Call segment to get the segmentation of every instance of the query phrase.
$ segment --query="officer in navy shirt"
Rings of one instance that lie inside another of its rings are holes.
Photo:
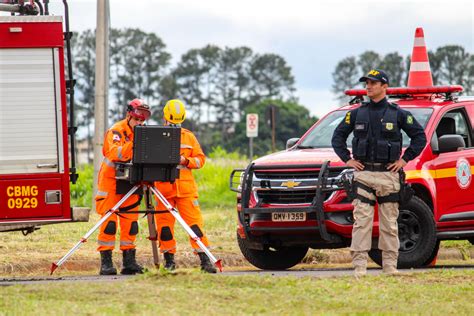
[[[354,208],[354,222],[352,234],[351,251],[352,259],[356,277],[360,277],[366,274],[367,256],[372,244],[372,227],[374,211],[374,205],[378,203],[380,228],[379,247],[382,251],[383,271],[389,274],[398,274],[397,265],[399,244],[397,220],[398,216],[398,193],[400,189],[400,178],[399,171],[411,160],[417,157],[426,145],[426,137],[423,129],[410,112],[400,108],[394,103],[389,102],[386,97],[386,92],[389,82],[388,75],[381,69],[372,69],[367,75],[360,78],[359,82],[365,82],[369,102],[363,102],[359,108],[349,111],[334,132],[332,139],[332,145],[336,153],[347,166],[354,169],[354,179],[357,189],[356,198],[353,202]],[[412,141],[402,156],[402,137],[401,130],[405,131]],[[346,145],[346,141],[351,132],[355,134],[352,142],[352,156]]]

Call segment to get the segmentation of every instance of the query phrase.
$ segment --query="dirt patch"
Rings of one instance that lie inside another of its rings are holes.
[[[23,258],[16,262],[0,263],[0,275],[10,276],[15,275],[21,275],[25,276],[34,275],[50,275],[52,260],[34,258]],[[302,263],[308,265],[327,265],[350,264],[351,260],[350,254],[348,249],[332,249],[330,250],[310,250]],[[87,273],[98,273],[99,270],[100,260],[98,253],[96,257],[91,257],[81,258],[73,257],[62,266],[55,271],[55,275],[65,275]],[[464,261],[470,258],[474,258],[474,247],[464,252],[456,248],[441,248],[438,255],[438,260],[449,260]],[[215,252],[216,257],[222,259],[224,267],[252,267],[240,253],[223,253]],[[177,253],[175,259],[178,267],[185,268],[199,267],[199,258],[193,253],[188,252],[186,253]],[[137,256],[137,261],[147,267],[153,267],[153,261],[151,253],[145,252]],[[114,259],[115,266],[120,269],[122,263],[120,252],[114,252]],[[161,263],[163,263],[162,257],[160,257]]]

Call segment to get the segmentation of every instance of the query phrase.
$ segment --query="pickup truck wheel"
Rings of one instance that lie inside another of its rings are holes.
[[[260,269],[267,270],[285,270],[294,266],[301,262],[301,261],[305,256],[308,250],[308,247],[297,247],[285,248],[271,249],[267,248],[263,250],[252,249],[247,246],[246,240],[237,235],[238,243],[240,249],[244,257],[254,266]]]
[[[400,206],[400,212],[398,220],[400,245],[398,263],[398,268],[415,268],[430,264],[432,260],[436,257],[437,251],[436,246],[439,245],[436,236],[436,230],[433,215],[429,207],[419,197],[413,197],[408,203]],[[376,263],[381,266],[382,264],[382,257],[380,249],[373,249],[369,251],[369,257]]]

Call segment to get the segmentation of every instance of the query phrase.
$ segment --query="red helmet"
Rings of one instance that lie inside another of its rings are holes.
[[[147,105],[143,99],[135,99],[131,101],[130,101],[127,108],[127,112],[133,117],[140,120],[146,120],[150,117],[151,113],[149,105]]]

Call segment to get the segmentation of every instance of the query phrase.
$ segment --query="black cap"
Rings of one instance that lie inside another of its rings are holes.
[[[389,80],[388,76],[383,70],[377,69],[373,69],[369,71],[366,76],[361,77],[359,80],[359,82],[365,82],[369,79],[375,81],[379,81],[383,83],[384,84],[389,84]]]

